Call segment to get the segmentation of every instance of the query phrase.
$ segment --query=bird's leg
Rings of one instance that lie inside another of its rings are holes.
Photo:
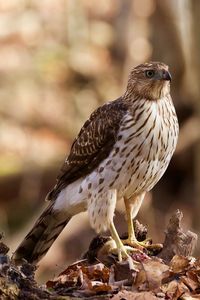
[[[122,261],[122,258],[128,258],[128,254],[126,248],[120,239],[119,235],[118,234],[114,224],[113,221],[110,224],[110,231],[112,238],[115,242],[117,247],[118,257],[119,261]]]
[[[128,231],[128,241],[133,242],[131,241],[136,241],[135,231],[134,228],[132,216],[132,206],[129,204],[127,199],[124,199],[126,210],[127,217]]]
[[[124,245],[128,245],[137,249],[142,250],[145,248],[148,250],[160,251],[162,249],[162,245],[160,244],[151,244],[151,239],[147,239],[141,242],[138,241],[135,235],[135,232],[133,222],[133,215],[135,216],[137,213],[142,203],[143,197],[144,199],[144,194],[143,194],[139,197],[141,198],[136,199],[136,202],[134,203],[129,200],[125,198],[124,199],[125,206],[126,210],[128,227],[128,237],[126,240],[122,240],[122,242]]]
[[[111,250],[111,252],[117,252],[118,256],[118,260],[121,261],[122,261],[123,258],[127,259],[129,264],[130,269],[132,269],[137,270],[137,268],[139,263],[135,261],[131,258],[128,253],[132,254],[136,250],[131,247],[126,245],[126,247],[121,241],[114,224],[113,221],[110,224],[110,230],[112,238],[115,242],[117,248]]]
[[[112,249],[111,253],[112,252],[115,253],[117,252],[118,257],[119,261],[122,261],[123,258],[130,258],[128,254],[129,252],[133,252],[136,250],[131,247],[123,244],[118,234],[113,221],[113,218],[111,218],[109,227],[112,238],[114,241],[116,245],[116,248]],[[109,196],[111,200],[115,203],[116,203],[117,197],[117,191],[116,189],[114,190],[110,190]]]
[[[132,203],[130,203],[128,199],[124,198],[124,200],[126,211],[127,218],[128,230],[128,237],[127,239],[122,241],[124,243],[122,244],[127,244],[133,247],[138,248],[142,250],[144,245],[140,242],[138,242],[136,238],[135,233],[133,222],[132,215],[133,207]]]

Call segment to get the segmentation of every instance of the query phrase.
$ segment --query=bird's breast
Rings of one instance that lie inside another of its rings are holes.
[[[120,128],[116,137],[116,141],[108,157],[102,161],[94,171],[84,178],[80,191],[82,196],[84,190],[84,198],[97,197],[104,197],[108,190],[116,189],[118,192],[118,199],[122,198],[123,196],[130,197],[144,191],[149,191],[163,175],[169,163],[176,146],[178,134],[178,124],[174,108],[172,102],[163,101],[156,102],[145,102],[140,104],[140,109],[136,110],[134,114],[130,112],[125,115],[120,125]]]
[[[112,184],[117,187],[121,191],[122,197],[125,193],[126,197],[131,197],[131,195],[150,190],[163,175],[170,161],[176,146],[178,134],[178,124],[173,104],[167,100],[165,101],[145,103],[143,107],[133,115],[128,113],[124,118],[118,134],[118,139],[110,156],[112,157],[112,162],[110,166],[109,177],[114,177]],[[111,176],[112,171],[115,176]]]

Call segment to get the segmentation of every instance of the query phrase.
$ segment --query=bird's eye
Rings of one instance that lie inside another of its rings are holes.
[[[155,74],[154,70],[147,70],[145,73],[146,77],[148,78],[152,78]]]

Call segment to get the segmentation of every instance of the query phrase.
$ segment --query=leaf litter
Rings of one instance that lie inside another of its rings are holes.
[[[34,278],[36,267],[25,262],[20,266],[16,266],[7,253],[9,249],[3,242],[0,242],[0,299],[35,299],[69,299],[73,298],[80,299],[86,299],[141,300],[153,300],[157,299],[176,300],[191,300],[200,299],[200,259],[195,259],[192,255],[191,250],[193,247],[189,246],[190,250],[187,254],[186,246],[184,246],[184,256],[181,252],[181,247],[177,247],[178,250],[174,254],[175,239],[173,235],[173,251],[167,244],[168,250],[166,256],[158,254],[146,253],[139,250],[133,252],[129,259],[119,262],[114,254],[110,253],[109,249],[110,238],[104,237],[96,237],[91,243],[88,252],[84,255],[83,259],[69,266],[55,278],[48,281],[44,286],[39,286]],[[182,234],[180,223],[181,215],[179,213],[174,216],[180,220],[173,223],[180,228],[175,230],[178,234]],[[180,236],[176,239],[183,241]],[[173,232],[170,228],[170,236]],[[167,238],[170,241],[169,235]],[[185,237],[187,233],[184,232]],[[191,238],[191,232],[189,234]]]

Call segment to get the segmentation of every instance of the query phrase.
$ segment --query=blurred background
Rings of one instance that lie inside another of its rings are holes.
[[[6,241],[12,252],[30,228],[44,205],[44,199],[50,188],[54,185],[58,170],[70,149],[70,145],[83,123],[94,109],[105,102],[116,98],[124,92],[129,71],[132,66],[151,60],[162,61],[169,65],[173,77],[172,86],[172,94],[181,127],[179,141],[176,152],[164,177],[147,197],[137,218],[148,226],[149,234],[155,242],[162,242],[164,238],[164,229],[172,213],[179,207],[184,213],[184,227],[200,233],[200,61],[200,0],[103,0],[99,1],[81,0],[8,0],[0,2],[0,186],[0,231],[4,233]],[[43,282],[63,270],[63,266],[78,259],[88,246],[95,234],[89,225],[86,214],[80,214],[73,219],[43,260],[37,273],[39,280]],[[120,233],[126,232],[126,224],[120,204],[119,211],[116,215],[115,222]],[[197,246],[196,255],[200,255],[200,250]]]

